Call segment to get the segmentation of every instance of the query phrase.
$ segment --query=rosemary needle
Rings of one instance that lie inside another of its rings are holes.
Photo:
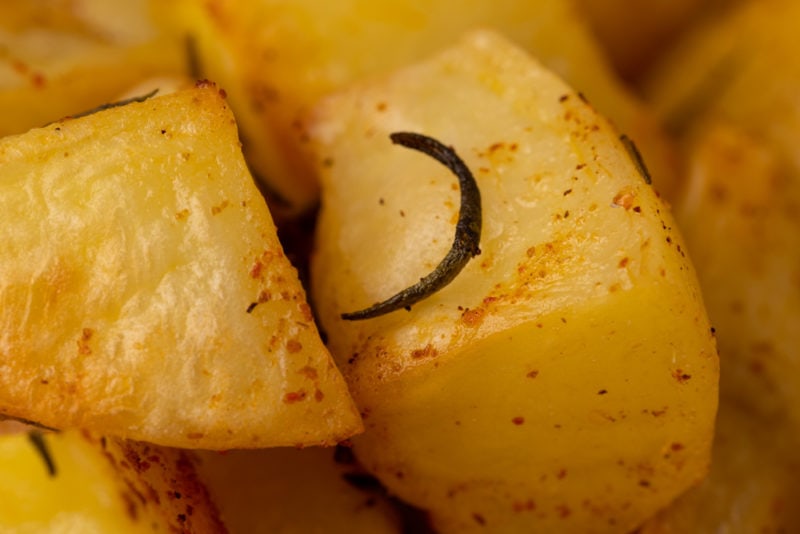
[[[41,457],[45,465],[47,472],[50,477],[54,477],[57,471],[55,463],[48,446],[43,433],[38,430],[32,430],[28,432],[28,437],[30,442]]]

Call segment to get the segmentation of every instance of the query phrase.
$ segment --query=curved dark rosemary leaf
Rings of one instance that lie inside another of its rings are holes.
[[[386,300],[362,310],[340,315],[344,320],[358,320],[372,318],[392,312],[402,308],[409,310],[412,305],[432,295],[450,283],[474,256],[480,254],[480,240],[482,221],[482,213],[480,191],[470,170],[453,149],[430,137],[421,134],[406,132],[397,132],[390,135],[392,142],[424,153],[432,157],[449,168],[458,178],[461,194],[460,208],[453,244],[445,257],[431,273],[420,279],[420,281]]]

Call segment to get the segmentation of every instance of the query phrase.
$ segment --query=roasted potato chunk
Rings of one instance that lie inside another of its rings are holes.
[[[179,29],[192,35],[196,43],[202,72],[227,90],[243,132],[245,153],[265,182],[294,209],[308,208],[317,200],[318,184],[302,153],[303,135],[296,124],[318,98],[349,83],[402,66],[453,42],[462,32],[479,27],[493,28],[519,43],[561,73],[640,144],[654,172],[654,182],[668,195],[676,182],[670,150],[651,117],[615,77],[572,2],[524,2],[503,0],[484,2],[382,0],[376,1],[350,0],[333,3],[323,0],[183,0],[168,7]]]
[[[0,530],[5,533],[47,532],[52,534],[77,532],[84,533],[137,533],[172,532],[223,533],[225,529],[217,514],[216,508],[196,474],[196,459],[191,453],[152,445],[100,437],[85,432],[70,431],[61,433],[40,433],[44,449],[38,451],[27,433],[0,435],[0,467],[4,475],[0,478]]]
[[[243,448],[288,445],[333,444],[362,429],[360,420],[340,374],[321,341],[297,273],[284,254],[265,203],[244,164],[234,119],[220,91],[208,82],[195,88],[69,120],[0,140],[0,212],[5,213],[0,235],[0,412],[56,428],[80,427],[110,435],[190,448]]]
[[[521,50],[493,32],[478,32],[426,61],[324,99],[309,118],[307,131],[322,184],[322,205],[312,266],[312,294],[332,352],[342,368],[365,421],[366,433],[353,439],[356,456],[395,494],[428,511],[439,531],[628,532],[706,475],[717,403],[718,362],[715,344],[694,272],[668,209],[643,178],[616,130],[570,87]],[[457,151],[475,175],[483,201],[481,252],[447,287],[409,309],[350,324],[339,316],[384,299],[418,280],[438,263],[451,245],[458,202],[455,179],[436,161],[391,145],[387,136],[394,131],[414,131],[437,138]]]

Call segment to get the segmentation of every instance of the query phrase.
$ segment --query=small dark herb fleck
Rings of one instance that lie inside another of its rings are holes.
[[[431,273],[422,278],[418,282],[386,300],[362,310],[340,315],[344,320],[356,320],[372,318],[398,310],[402,308],[409,310],[412,305],[432,295],[450,283],[474,256],[480,254],[479,247],[482,223],[482,213],[480,191],[470,170],[453,149],[430,137],[420,134],[405,132],[397,132],[390,135],[392,142],[424,153],[432,157],[450,169],[458,179],[461,192],[461,202],[454,241],[446,256]]]
[[[626,150],[633,161],[637,169],[647,184],[652,184],[651,176],[645,164],[642,156],[632,139],[630,139],[626,134],[621,134],[620,139],[626,149]]]
[[[37,430],[32,430],[28,432],[28,437],[35,450],[39,453],[46,467],[48,475],[51,477],[55,477],[57,473],[56,467],[52,455],[51,455],[43,433]]]
[[[154,96],[158,93],[158,89],[155,89],[146,94],[129,98],[114,102],[103,104],[94,108],[77,114],[71,115],[70,118],[78,118],[83,117],[112,108],[124,106],[133,103],[140,103],[145,101]]]
[[[258,302],[251,302],[248,306],[246,310],[246,313],[250,314],[255,308],[258,304]]]

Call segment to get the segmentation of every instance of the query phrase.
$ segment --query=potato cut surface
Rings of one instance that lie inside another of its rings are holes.
[[[365,422],[366,432],[353,440],[356,456],[398,496],[430,511],[435,526],[445,533],[489,529],[498,532],[628,532],[706,475],[717,403],[718,357],[692,265],[668,209],[643,178],[615,130],[580,95],[522,51],[492,32],[479,32],[426,61],[327,98],[315,110],[307,125],[324,193],[312,269],[313,296],[332,351],[342,367]],[[449,286],[411,308],[366,321],[344,322],[339,314],[369,306],[416,282],[436,265],[451,245],[459,202],[457,182],[446,168],[425,155],[392,145],[387,136],[394,131],[412,131],[435,137],[458,152],[476,177],[484,203],[481,251]]]
[[[0,358],[0,412],[57,428],[82,427],[106,434],[183,447],[222,448],[332,444],[360,430],[361,424],[343,381],[321,341],[296,272],[282,252],[271,217],[242,159],[233,117],[216,86],[206,85],[57,124],[0,140]]]

